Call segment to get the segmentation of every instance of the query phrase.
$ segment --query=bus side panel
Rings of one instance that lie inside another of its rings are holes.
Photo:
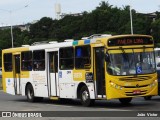
[[[4,72],[4,70],[3,68],[2,75],[3,89],[3,91],[10,94],[15,95],[15,89],[14,84],[13,73],[11,72]]]
[[[90,99],[95,99],[95,93],[94,84],[92,83],[86,83],[87,86],[90,94]]]
[[[90,94],[90,98],[93,99],[95,99],[95,90],[93,81],[91,81],[87,83],[86,80],[87,82],[86,77],[86,73],[94,73],[90,70],[87,70],[87,71],[83,69],[81,70],[73,70],[73,79],[76,84],[76,88],[75,93],[76,91],[76,95],[77,97],[77,93],[78,85],[81,83],[87,84],[86,85],[88,89]],[[93,79],[93,76],[92,77]]]
[[[59,73],[59,84],[60,94],[60,98],[76,98],[76,90],[75,87],[76,89],[76,85],[77,84],[73,83],[73,71],[69,70],[60,70]]]
[[[73,83],[61,83],[60,86],[60,98],[73,98],[71,99],[76,98],[76,94],[75,93],[76,89],[75,88],[75,84]]]
[[[14,83],[14,79],[12,78],[5,78],[6,88],[6,93],[13,94],[11,95],[15,95],[15,90]]]
[[[32,79],[31,80],[33,84],[32,84],[35,94],[35,96],[42,97],[48,97],[48,91],[47,78],[46,71],[32,71],[30,75]]]
[[[22,80],[21,84],[22,82],[21,86],[22,90],[21,89],[22,93],[22,96],[26,96],[25,95],[26,90],[25,92],[26,88],[27,83],[31,83],[33,87],[33,84],[30,80],[29,78],[24,78],[20,80]]]
[[[27,72],[23,73],[23,78],[21,78],[21,85],[22,91],[22,95],[25,96],[26,88],[27,83],[30,83],[32,86],[34,91],[34,95],[40,97],[48,97],[48,92],[47,83],[46,78],[47,80],[46,76],[45,71],[29,71],[31,72]]]

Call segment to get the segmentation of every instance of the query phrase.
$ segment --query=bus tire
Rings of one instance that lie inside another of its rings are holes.
[[[126,105],[130,103],[132,99],[133,98],[120,98],[119,100],[122,104]]]
[[[34,95],[34,90],[31,84],[30,84],[28,85],[27,86],[26,92],[27,100],[30,102],[35,102],[36,98],[37,99]]]
[[[152,96],[144,96],[144,99],[147,100],[151,100]]]
[[[94,104],[94,100],[89,98],[91,97],[90,96],[89,91],[87,87],[88,86],[83,86],[80,91],[80,97],[81,103],[82,105],[87,107],[90,106]]]

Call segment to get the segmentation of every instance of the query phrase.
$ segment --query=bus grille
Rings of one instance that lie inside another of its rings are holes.
[[[139,76],[137,77],[123,77],[118,79],[121,81],[133,82],[138,81],[143,81],[148,80],[153,78],[149,76]]]
[[[125,92],[126,94],[126,96],[132,96],[143,95],[147,93],[147,90],[141,90],[141,93],[137,94],[135,94],[132,92]]]
[[[150,85],[148,84],[149,85],[145,85],[135,86],[122,86],[125,88],[137,88],[146,87]]]

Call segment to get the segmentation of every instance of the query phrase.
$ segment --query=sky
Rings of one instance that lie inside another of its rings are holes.
[[[84,11],[86,11],[90,12],[96,8],[99,4],[102,1],[108,1],[110,5],[111,5],[123,8],[123,6],[130,5],[132,6],[132,9],[134,9],[138,12],[143,13],[151,13],[156,11],[160,11],[160,0],[4,0],[0,0],[0,26],[6,26],[11,24],[13,25],[17,25],[24,24],[32,22],[36,20],[40,20],[43,17],[50,17],[53,19],[55,19],[56,15],[55,14],[55,3],[57,3],[61,4],[61,13],[68,13],[66,14],[73,13],[80,13]]]

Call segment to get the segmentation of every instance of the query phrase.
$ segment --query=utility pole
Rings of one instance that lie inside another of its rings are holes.
[[[133,22],[132,17],[132,13],[131,4],[130,7],[130,16],[131,28],[131,33],[133,36]]]
[[[14,43],[13,30],[12,19],[12,15],[13,11],[21,10],[22,9],[28,7],[28,5],[26,5],[23,7],[18,9],[12,10],[0,9],[2,11],[8,12],[10,15],[10,28],[11,36],[12,48],[14,47]]]

